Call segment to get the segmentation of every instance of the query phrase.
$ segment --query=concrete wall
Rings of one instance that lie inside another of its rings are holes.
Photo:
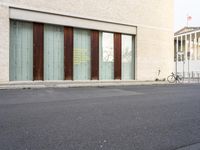
[[[136,71],[136,76],[137,80],[153,80],[158,77],[157,74],[159,69],[161,72],[159,78],[163,78],[167,76],[171,72],[174,70],[173,55],[173,0],[105,0],[98,1],[90,0],[78,0],[74,1],[70,0],[56,0],[58,1],[50,0],[0,0],[0,5],[5,5],[0,7],[1,12],[6,12],[0,15],[0,23],[4,25],[0,27],[1,39],[3,39],[3,46],[0,47],[0,52],[4,54],[0,57],[4,58],[4,61],[0,60],[0,67],[5,69],[5,72],[0,74],[0,81],[7,81],[8,79],[8,45],[8,39],[9,35],[8,26],[8,9],[4,6],[9,6],[41,11],[73,16],[112,22],[120,23],[137,26],[137,34]]]
[[[168,31],[164,31],[150,28],[138,27],[138,33],[137,38],[138,36],[137,56],[137,74],[138,80],[153,80],[156,78],[162,79],[167,77],[173,70],[174,72],[173,49],[173,38],[173,33],[172,33]]]
[[[0,83],[9,81],[9,10],[7,6],[4,6],[0,4]]]

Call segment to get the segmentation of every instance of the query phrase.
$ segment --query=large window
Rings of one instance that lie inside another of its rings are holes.
[[[44,80],[64,80],[64,34],[63,27],[50,25],[45,25],[44,28]]]
[[[113,33],[108,33],[102,32],[104,33],[100,33],[100,54],[99,58],[100,56],[99,62],[100,60],[99,66],[100,76],[100,80],[113,80],[114,78],[114,40]]]
[[[10,73],[10,81],[14,81],[21,80],[19,81],[28,80],[32,80],[33,78],[33,29],[32,31],[33,26],[32,23],[23,22],[19,21],[13,21],[13,19],[10,23],[10,67],[9,65]]]
[[[125,80],[130,80],[134,79],[134,47],[133,42],[134,44],[133,36],[129,35],[122,35],[122,79]]]
[[[73,75],[74,75],[73,79],[76,80],[90,80],[91,78],[91,59],[91,44],[90,31],[86,30],[78,29],[74,29],[74,49],[73,54],[74,52],[73,67]]]
[[[134,36],[117,33],[103,32],[95,30],[92,31],[84,29],[80,29],[40,23],[34,23],[11,20],[10,23],[10,61],[9,65],[10,73],[10,81],[41,80],[89,80],[93,79],[106,80],[122,79],[123,80],[134,80],[134,41]],[[91,57],[93,58],[91,62]]]

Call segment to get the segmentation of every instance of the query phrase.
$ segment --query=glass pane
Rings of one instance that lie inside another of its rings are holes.
[[[73,61],[74,65],[73,70],[74,80],[90,80],[91,78],[91,59],[90,61],[91,55],[91,44],[90,31],[86,30],[78,29],[74,29],[74,57]]]
[[[133,42],[133,36],[127,35],[122,35],[122,79],[125,80],[129,80],[134,79],[134,62],[133,57],[134,59]]]
[[[99,69],[100,73],[100,80],[113,80],[114,78],[114,40],[113,36],[115,36],[111,33],[107,33],[103,32],[104,33],[100,33],[100,60],[99,58],[100,63],[99,63],[100,65]]]
[[[44,80],[64,80],[64,29],[63,27],[50,25],[45,25],[44,28]]]
[[[20,81],[29,80],[33,80],[33,27],[32,23],[23,22],[19,21],[15,21],[11,20],[10,25],[10,62],[9,66],[10,70],[10,79],[11,81],[15,81],[19,80]]]

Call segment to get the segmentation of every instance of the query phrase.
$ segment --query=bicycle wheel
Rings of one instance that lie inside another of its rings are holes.
[[[170,83],[174,83],[176,80],[174,76],[172,75],[171,75],[167,77],[167,81]]]

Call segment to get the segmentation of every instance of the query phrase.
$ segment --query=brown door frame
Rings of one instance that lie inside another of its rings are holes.
[[[64,64],[65,80],[73,80],[73,28],[71,27],[64,27]]]
[[[114,33],[114,79],[122,80],[121,79],[121,34],[119,33]]]
[[[44,80],[44,50],[44,24],[40,23],[33,23],[33,80]]]
[[[95,30],[92,30],[91,33],[91,79],[94,80],[99,80],[99,31]]]

